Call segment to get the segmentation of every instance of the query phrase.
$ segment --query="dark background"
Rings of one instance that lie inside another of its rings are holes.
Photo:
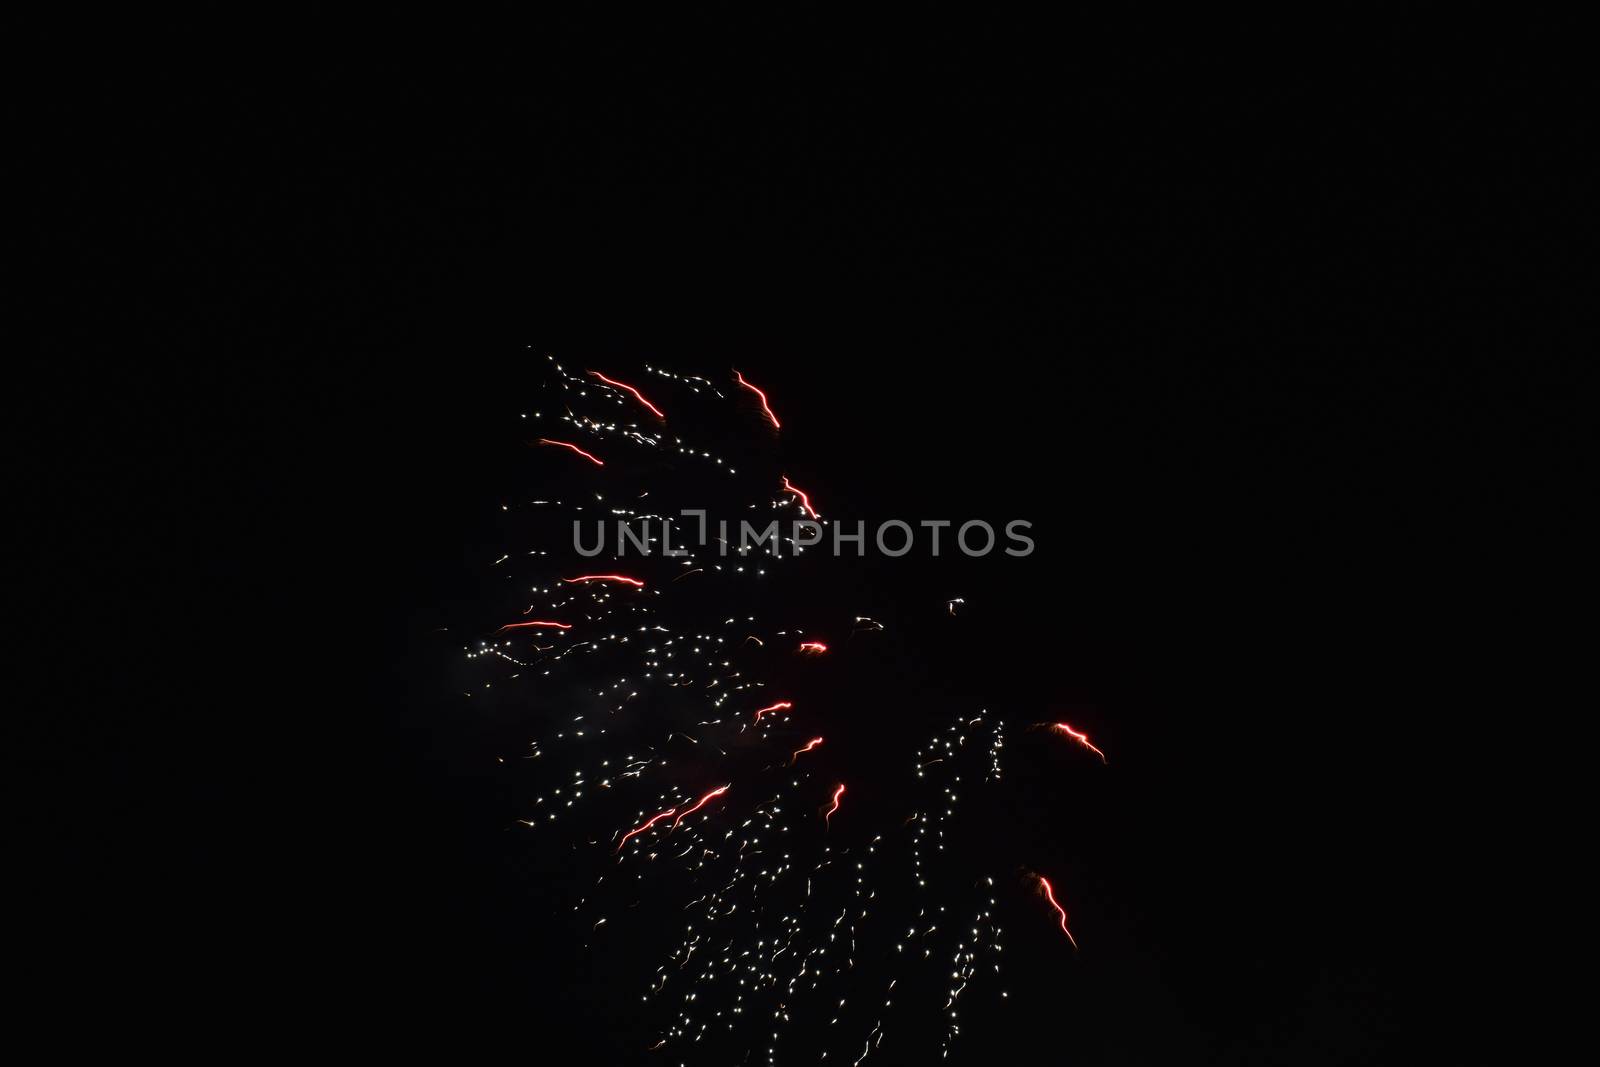
[[[1568,87],[1558,64],[1514,95],[1501,90],[1543,38],[1527,29],[1494,40],[1292,48],[1243,66],[1143,43],[1098,50],[1039,42],[1024,54],[958,33],[899,51],[903,70],[864,42],[837,64],[788,59],[788,34],[762,35],[717,66],[569,50],[564,37],[445,85],[406,76],[281,76],[244,91],[211,73],[154,72],[131,99],[108,76],[86,110],[42,109],[87,152],[58,182],[66,207],[44,221],[84,301],[55,320],[36,443],[55,499],[38,517],[66,561],[48,571],[65,659],[41,737],[51,789],[35,820],[50,845],[37,989],[156,1035],[464,1051],[508,1038],[552,1063],[614,1056],[610,996],[505,843],[506,793],[487,771],[485,729],[453,701],[453,647],[431,635],[471,610],[489,512],[523,455],[506,453],[502,431],[535,376],[529,349],[626,371],[644,362],[719,376],[735,365],[766,388],[786,421],[783,448],[831,516],[1030,517],[1040,549],[1030,560],[882,562],[873,595],[900,605],[964,595],[972,606],[970,656],[929,656],[918,684],[1024,717],[1071,709],[1114,759],[1104,775],[1017,811],[1019,862],[1069,869],[1078,958],[1031,952],[1025,928],[1037,904],[1010,891],[1015,1010],[963,1036],[960,1059],[1050,1049],[1079,1062],[1353,1062],[1384,1058],[1414,1010],[1435,914],[1418,875],[1451,860],[1460,830],[1433,787],[1469,746],[1495,665],[1477,654],[1499,579],[1481,575],[1482,546],[1514,523],[1496,488],[1507,479],[1515,420],[1553,380],[1525,354],[1578,281],[1553,267],[1585,212],[1570,165],[1579,141],[1539,120]],[[113,626],[82,655],[71,636],[89,617]]]

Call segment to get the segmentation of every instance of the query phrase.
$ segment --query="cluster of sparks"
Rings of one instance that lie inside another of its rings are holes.
[[[840,747],[808,700],[800,708],[768,675],[788,669],[766,651],[771,639],[809,659],[830,652],[828,641],[736,609],[716,623],[695,620],[687,605],[706,605],[708,575],[736,583],[763,579],[766,568],[691,553],[652,561],[659,571],[551,574],[550,547],[519,548],[493,561],[501,570],[513,558],[533,560],[540,580],[516,593],[521,615],[466,652],[499,672],[474,693],[523,679],[547,679],[572,661],[567,681],[589,699],[531,691],[546,731],[522,755],[532,761],[553,753],[569,775],[542,786],[518,825],[544,834],[561,818],[575,819],[594,855],[595,887],[573,906],[591,931],[616,931],[641,900],[684,914],[682,934],[642,996],[663,1009],[648,1049],[700,1046],[708,1062],[743,1062],[759,1047],[771,1065],[787,1042],[858,1064],[882,1048],[895,1023],[913,1034],[917,1010],[942,1011],[941,1049],[946,1056],[960,1033],[957,1011],[963,995],[986,979],[998,1000],[1002,941],[994,876],[954,870],[944,855],[964,794],[999,787],[1005,723],[987,711],[957,713],[896,769],[907,781],[905,790],[850,792]],[[670,453],[737,474],[728,461],[662,430],[670,416],[635,385],[593,369],[576,375],[550,357],[562,412],[545,417],[587,434],[579,443],[544,436],[536,442],[588,460],[598,481],[580,501],[529,500],[525,509],[643,519],[657,517],[631,503],[659,490],[615,487],[605,480]],[[649,367],[658,400],[727,401],[712,379]],[[878,620],[840,612],[837,636],[844,656],[885,628]],[[779,471],[770,505],[819,519],[809,495]],[[1032,875],[1059,930],[1078,948],[1050,879]],[[765,392],[734,370],[730,384],[753,395],[772,430],[782,429]],[[1041,725],[1106,760],[1084,733],[1060,722]],[[929,613],[951,619],[964,599],[930,600]],[[609,419],[581,410],[587,401],[608,403],[624,414]]]

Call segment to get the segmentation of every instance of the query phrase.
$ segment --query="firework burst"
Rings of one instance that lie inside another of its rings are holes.
[[[523,416],[557,437],[537,437],[550,480],[571,488],[503,505],[514,542],[490,564],[501,602],[485,608],[486,636],[465,651],[475,675],[469,696],[494,694],[519,710],[531,736],[507,766],[524,766],[516,825],[534,849],[567,849],[590,881],[571,912],[594,937],[628,937],[630,930],[677,930],[663,959],[640,965],[638,993],[653,1030],[640,1050],[673,1049],[674,1062],[777,1062],[781,1055],[858,1065],[881,1051],[887,1063],[914,1060],[933,1017],[942,1056],[962,1036],[961,1006],[976,994],[1001,1000],[1003,935],[993,873],[961,867],[948,850],[974,800],[992,808],[1001,785],[1006,718],[987,710],[949,707],[927,738],[870,767],[853,751],[848,723],[831,717],[840,695],[817,690],[815,657],[869,656],[886,626],[842,602],[827,620],[786,618],[790,606],[766,590],[777,572],[829,565],[823,553],[751,553],[721,516],[786,507],[816,520],[812,499],[761,453],[776,435],[750,433],[753,424],[781,428],[767,394],[736,372],[723,387],[758,397],[760,410],[737,406],[712,379],[649,367],[650,392],[596,371],[576,375],[548,357],[553,402]],[[586,519],[628,524],[617,566],[573,559],[569,532]],[[751,439],[738,465],[688,436],[698,419],[723,419]],[[706,535],[698,546],[671,545],[667,515],[698,508]],[[941,626],[958,626],[965,600],[933,594],[923,610]],[[1051,881],[1036,878],[1072,948],[1078,947]],[[1083,733],[1057,722],[1051,729],[1105,760]],[[590,461],[556,468],[558,453]],[[813,635],[839,636],[837,651]],[[539,617],[500,624],[514,613]]]

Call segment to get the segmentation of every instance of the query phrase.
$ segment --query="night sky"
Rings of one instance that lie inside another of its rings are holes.
[[[1458,579],[1474,550],[1453,532],[1480,522],[1469,474],[1502,462],[1490,411],[1534,389],[1496,362],[1555,289],[1519,290],[1536,267],[1490,250],[1542,229],[1574,194],[1557,178],[1513,199],[1503,171],[1466,166],[1480,152],[1522,151],[1530,173],[1560,173],[1559,150],[1409,62],[1339,94],[1288,59],[1264,74],[1272,93],[1200,87],[1175,56],[1132,53],[1016,66],[980,86],[955,59],[922,58],[917,76],[815,76],[747,54],[735,74],[659,84],[540,61],[520,86],[320,83],[291,91],[164,93],[150,107],[106,97],[84,129],[119,170],[74,169],[56,238],[85,269],[98,311],[64,319],[53,344],[64,379],[45,451],[87,460],[93,522],[45,519],[72,557],[102,564],[57,572],[59,624],[112,614],[134,630],[57,685],[64,713],[42,731],[63,794],[42,825],[61,857],[48,897],[77,918],[38,979],[132,1033],[466,1055],[509,1041],[533,1062],[646,1062],[637,994],[668,938],[597,947],[557,909],[577,876],[508,828],[525,796],[494,760],[539,730],[462,699],[461,635],[489,623],[483,564],[504,550],[497,507],[548,469],[514,425],[545,378],[542,353],[634,380],[644,363],[725,380],[735,366],[766,388],[785,420],[779,455],[830,518],[1031,519],[1034,556],[847,561],[836,580],[786,594],[795,613],[903,619],[880,659],[858,651],[826,668],[860,752],[861,804],[894,802],[870,786],[870,758],[915,747],[960,709],[986,707],[1017,724],[1068,717],[1111,755],[1107,767],[1013,734],[1014,799],[966,826],[952,860],[982,871],[1057,871],[1081,951],[1071,953],[1020,876],[1001,888],[1010,1003],[973,1005],[950,1063],[1043,1053],[1073,1063],[1347,1063],[1385,1060],[1408,1011],[1415,892],[1401,873],[1446,844],[1394,798],[1441,718],[1437,667],[1456,655],[1473,595]],[[1458,204],[1515,202],[1462,245]],[[957,639],[939,614],[951,596],[967,600]]]

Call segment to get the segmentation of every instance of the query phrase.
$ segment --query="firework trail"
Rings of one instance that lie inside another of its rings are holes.
[[[735,374],[737,384],[753,393],[758,397],[762,409],[774,428],[781,428],[779,421],[771,409],[765,392],[744,379],[742,375],[736,369]]]
[[[788,710],[792,708],[792,703],[787,701],[780,701],[766,707],[758,709],[754,712],[754,721],[758,723],[764,715],[784,710]]]
[[[586,575],[562,580],[566,584],[594,582],[609,582],[629,585],[642,589],[645,583],[641,580],[619,575]]]
[[[695,803],[693,807],[687,809],[677,815],[672,824],[671,829],[676,829],[683,818],[698,811],[710,801],[725,794],[731,788],[731,783],[709,791]]]
[[[976,995],[1001,1005],[1003,931],[994,873],[963,867],[949,849],[984,830],[976,813],[1000,803],[1005,716],[956,706],[935,714],[921,744],[912,728],[902,749],[882,763],[856,763],[846,694],[805,690],[810,658],[831,650],[807,634],[849,632],[835,657],[869,658],[886,625],[843,602],[829,619],[784,617],[797,608],[765,592],[775,576],[792,573],[802,588],[827,561],[825,553],[746,550],[737,522],[752,509],[790,509],[817,520],[810,496],[782,473],[761,422],[780,428],[767,394],[737,372],[721,381],[648,366],[649,392],[594,370],[576,374],[549,357],[548,401],[524,415],[552,453],[538,462],[538,491],[502,504],[509,542],[490,564],[497,600],[484,606],[483,638],[464,650],[473,678],[465,695],[514,710],[520,734],[502,764],[517,776],[520,809],[507,820],[553,863],[581,870],[589,888],[569,903],[572,924],[602,944],[658,930],[670,943],[663,956],[639,964],[639,1051],[669,1048],[673,1063],[777,1062],[780,1056],[812,1062],[918,1062],[949,1054],[963,1033],[959,1010]],[[614,564],[596,561],[574,532],[617,523]],[[935,593],[924,610],[940,627],[965,625],[966,601]],[[669,543],[667,527],[686,508],[702,509],[700,544]],[[738,465],[694,435],[701,424],[727,425],[738,443]],[[1070,943],[1078,947],[1050,881],[1035,876]],[[1105,760],[1084,734],[1060,722],[1048,726]],[[733,402],[741,390],[757,396],[761,413]],[[850,815],[833,827],[849,777]],[[557,461],[557,449],[591,461],[586,465]],[[792,697],[804,700],[804,725],[794,722]],[[538,618],[495,626],[515,612]]]
[[[659,418],[665,421],[665,414],[651,402],[644,398],[637,388],[612,379],[597,371],[590,371],[589,375],[604,383],[627,392],[633,396],[636,400]]]
[[[782,478],[783,488],[795,495],[803,511],[812,519],[820,518],[819,513],[812,507],[808,494],[792,484],[785,474]]]
[[[540,438],[538,443],[542,445],[565,448],[588,460],[598,466],[604,466],[604,462],[592,454],[572,443],[544,438]]]
[[[1108,763],[1105,753],[1091,743],[1086,734],[1075,729],[1068,724],[1063,722],[1050,724],[1051,729],[1070,738],[1099,757],[1103,763]]]
[[[1043,876],[1039,876],[1038,881],[1051,907],[1058,913],[1060,928],[1074,948],[1077,949],[1077,944],[1067,925],[1067,914],[1055,898],[1053,887],[1049,880]]]
[[[837,786],[832,796],[832,805],[827,811],[824,816],[824,821],[826,825],[834,813],[838,811],[843,796],[846,790],[846,786],[842,783]]]
[[[792,766],[798,760],[798,756],[812,751],[824,742],[823,737],[815,737],[808,741],[806,745],[792,753],[790,762]]]
[[[651,817],[642,824],[624,835],[616,848],[619,853],[625,845],[629,839],[647,831],[661,820],[675,814],[676,809],[669,809]]]

